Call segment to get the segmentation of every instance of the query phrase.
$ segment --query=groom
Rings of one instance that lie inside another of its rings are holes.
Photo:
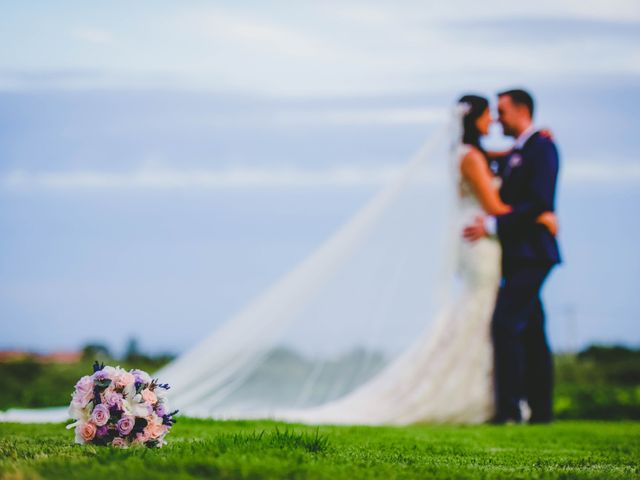
[[[549,423],[552,419],[553,362],[545,333],[545,317],[540,295],[541,288],[553,266],[561,261],[556,239],[547,228],[535,222],[538,215],[546,211],[554,211],[556,184],[559,162],[557,149],[551,139],[535,130],[532,123],[534,103],[530,94],[523,90],[510,90],[498,94],[498,113],[505,135],[516,138],[514,148],[502,161],[500,169],[503,182],[499,193],[503,201],[512,206],[512,212],[496,217],[481,217],[463,231],[465,238],[472,241],[489,234],[498,234],[502,249],[502,279],[492,320],[492,335],[494,347],[496,412],[493,423],[521,422],[520,399],[527,399],[531,412],[530,423]]]

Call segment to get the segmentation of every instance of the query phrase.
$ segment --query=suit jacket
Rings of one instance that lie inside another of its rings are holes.
[[[531,136],[520,150],[514,150],[506,159],[500,170],[503,180],[500,192],[502,200],[513,207],[512,212],[497,217],[497,233],[502,247],[503,267],[507,267],[518,262],[533,262],[553,265],[562,262],[557,241],[545,226],[536,223],[536,218],[545,211],[554,211],[556,187],[559,164],[559,158],[557,148],[551,139],[542,136],[536,132]]]

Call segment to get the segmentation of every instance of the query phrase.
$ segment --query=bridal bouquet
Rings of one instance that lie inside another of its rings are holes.
[[[127,371],[119,367],[104,366],[95,362],[93,375],[84,376],[76,383],[69,409],[69,414],[75,421],[66,428],[75,428],[75,442],[79,444],[109,445],[123,447],[131,445],[143,445],[149,447],[160,447],[167,442],[163,439],[175,422],[174,416],[178,411],[169,412],[166,396],[169,385],[158,383],[142,370]]]

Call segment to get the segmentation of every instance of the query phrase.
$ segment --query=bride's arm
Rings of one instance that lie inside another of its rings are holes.
[[[462,160],[460,167],[462,176],[470,183],[484,211],[490,215],[502,215],[511,212],[511,207],[503,202],[500,198],[497,190],[492,182],[492,174],[483,156],[479,151],[472,148]]]
[[[512,211],[512,207],[502,202],[497,190],[492,183],[493,176],[484,158],[480,152],[476,150],[470,150],[462,160],[460,168],[462,175],[471,185],[483,209],[488,215],[497,216],[507,214]],[[556,215],[551,211],[545,211],[536,218],[536,222],[546,227],[552,235],[556,236],[558,231],[558,223]]]
[[[479,151],[472,148],[462,160],[460,167],[462,176],[470,183],[483,209],[488,215],[495,216],[505,215],[512,212],[512,207],[502,202],[497,190],[492,183],[492,173],[489,168],[484,157]],[[547,210],[536,217],[535,221],[548,229],[552,235],[556,236],[558,231],[558,223],[556,215],[551,211]],[[467,237],[472,240],[478,238],[486,233],[483,226],[483,233],[481,235],[471,236]]]

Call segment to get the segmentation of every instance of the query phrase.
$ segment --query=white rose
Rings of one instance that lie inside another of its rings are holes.
[[[167,390],[159,387],[154,390],[159,401],[163,400],[167,398]]]
[[[82,421],[83,422],[87,422],[90,418],[90,411],[89,413],[90,408],[88,406],[82,407],[80,403],[75,402],[71,402],[68,411],[69,417],[73,419]]]
[[[130,383],[124,387],[123,394],[123,395],[127,401],[131,401],[136,394],[136,389],[134,383]]]

